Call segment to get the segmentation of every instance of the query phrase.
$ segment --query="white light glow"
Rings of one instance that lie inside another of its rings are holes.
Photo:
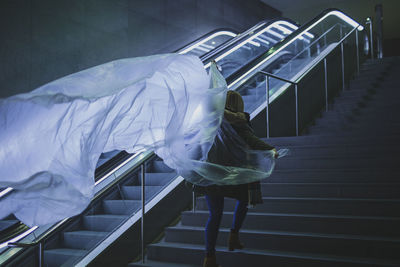
[[[5,247],[10,243],[17,242],[19,240],[23,238],[38,228],[39,227],[35,226],[31,228],[20,235],[1,244],[0,245],[0,249]]]
[[[258,37],[262,34],[266,32],[269,32],[271,28],[275,27],[277,25],[291,25],[290,27],[294,28],[298,26],[296,26],[288,22],[284,21],[276,21],[264,29],[247,39],[235,46],[231,49],[221,55],[214,60],[217,62],[242,47],[246,44],[252,41]],[[205,68],[209,68],[209,67],[211,63],[207,63],[205,66]]]
[[[260,43],[252,41],[249,42],[249,43],[257,47],[260,47]]]
[[[96,181],[95,185],[97,185],[116,172],[116,171],[122,167],[127,163],[137,156],[139,153],[143,153],[142,152],[138,152],[134,154],[126,160],[111,171],[107,174],[97,181]]]
[[[285,36],[278,33],[274,31],[270,30],[269,32],[268,30],[268,33],[277,37],[280,39],[283,39]]]
[[[199,46],[204,47],[210,50],[215,48],[215,46],[208,45],[204,43]]]
[[[185,49],[177,53],[182,54],[183,54],[187,53],[196,48],[202,44],[203,44],[212,39],[219,36],[226,35],[231,37],[235,37],[238,35],[234,33],[229,31],[220,31],[213,34],[201,41],[192,45]]]
[[[198,46],[192,50],[197,49],[201,51],[206,52],[206,53],[210,51],[210,49],[203,48],[201,45]]]
[[[274,27],[281,31],[285,34],[287,34],[287,35],[293,32],[293,31],[290,30],[280,25],[277,25]]]
[[[261,38],[261,36],[257,37],[256,40],[257,40],[268,45],[271,43]]]
[[[230,84],[229,83],[228,88],[231,88],[244,78],[266,62],[268,60],[282,50],[291,44],[295,41],[299,39],[301,40],[303,34],[308,35],[308,31],[327,17],[333,15],[338,17],[346,22],[352,26],[355,27],[359,28],[360,24],[353,20],[349,17],[342,13],[338,11],[331,11],[315,22],[302,32],[295,38],[290,41],[278,49],[273,53],[267,57],[244,74]]]
[[[0,198],[7,194],[8,193],[14,189],[10,187],[9,187],[4,190],[0,192]]]

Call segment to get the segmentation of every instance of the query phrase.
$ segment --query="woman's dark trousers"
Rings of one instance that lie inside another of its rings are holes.
[[[206,225],[205,232],[205,236],[206,250],[207,256],[211,256],[215,254],[215,248],[221,220],[224,206],[224,197],[222,196],[206,195],[205,198],[208,206],[209,212],[209,217]],[[247,211],[247,201],[237,201],[233,219],[231,231],[235,232],[239,231],[242,225],[246,215]]]

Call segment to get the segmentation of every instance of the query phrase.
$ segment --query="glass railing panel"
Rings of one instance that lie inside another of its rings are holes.
[[[286,79],[294,81],[300,77],[306,70],[312,66],[318,57],[326,54],[347,35],[360,25],[338,11],[331,11],[315,22],[307,27],[295,36],[289,37],[289,41],[279,44],[271,49],[263,60],[255,64],[251,69],[231,83],[230,88],[236,90],[244,96],[246,112],[251,114],[259,110],[259,106],[266,102],[267,97],[266,90],[265,75],[259,74],[258,71],[265,71]],[[284,91],[290,84],[271,78],[269,86],[269,101],[270,103]]]
[[[249,63],[264,53],[270,48],[282,40],[299,27],[287,21],[281,20],[268,25],[260,29],[251,35],[246,39],[230,47],[215,58],[216,61],[221,68],[222,75],[226,78],[235,72],[243,66]],[[208,67],[209,63],[205,66]]]
[[[213,33],[190,45],[177,52],[180,54],[184,54],[195,55],[200,57],[214,49],[224,43],[233,38],[237,36],[237,34],[231,31],[220,31]]]

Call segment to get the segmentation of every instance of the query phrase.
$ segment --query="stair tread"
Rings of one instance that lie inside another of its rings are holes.
[[[79,256],[79,257],[84,255],[89,251],[80,249],[61,248],[56,248],[54,249],[47,249],[46,248],[45,253],[57,254],[64,255],[75,256]]]
[[[344,239],[362,240],[385,241],[400,242],[400,238],[395,238],[375,236],[356,235],[344,234],[336,234],[320,233],[289,231],[265,230],[240,229],[240,233],[259,234],[277,235],[296,236],[318,237],[338,239]],[[190,226],[178,224],[179,225],[168,227],[167,229],[177,230],[181,229],[186,230],[200,231],[204,231],[204,227],[194,226]],[[219,232],[230,232],[230,228],[221,227]]]
[[[352,257],[340,256],[336,256],[329,254],[320,254],[296,252],[289,252],[277,250],[271,250],[249,249],[244,248],[234,253],[253,255],[277,256],[284,257],[298,258],[319,260],[344,261],[357,263],[380,264],[389,264],[395,266],[400,263],[400,261],[396,260],[386,260],[370,258]],[[204,253],[204,245],[189,244],[185,243],[160,242],[160,243],[149,245],[152,246],[165,247],[169,247],[179,249],[198,250]],[[226,247],[216,246],[217,254],[228,253],[233,253],[228,251],[227,251]]]
[[[105,236],[110,233],[109,232],[97,231],[81,230],[77,230],[79,231],[73,231],[65,232],[65,234],[73,235],[77,235],[81,236],[92,237]]]
[[[392,221],[396,222],[396,221],[400,222],[400,217],[396,218],[397,217],[375,216],[361,216],[341,215],[337,215],[315,214],[309,214],[287,213],[280,213],[260,212],[256,212],[248,211],[246,216],[265,216],[288,217],[294,217],[315,218],[319,218],[346,219],[352,219],[375,220],[383,220]],[[191,211],[184,211],[183,214],[197,214],[195,213],[204,214],[209,214],[209,211],[205,211],[199,210],[194,213]],[[224,211],[223,214],[226,214],[233,215],[234,212],[228,211]]]
[[[351,198],[325,197],[273,197],[263,196],[262,199],[266,201],[271,200],[284,200],[305,201],[327,201],[344,202],[348,201],[361,202],[372,202],[370,201],[385,203],[385,202],[400,203],[400,198],[398,199],[385,199],[379,198],[381,199],[371,198]],[[225,201],[235,201],[237,200],[231,199],[225,199]],[[204,199],[204,197],[201,197],[197,199]]]

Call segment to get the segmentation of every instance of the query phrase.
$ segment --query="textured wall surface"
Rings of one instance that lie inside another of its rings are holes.
[[[148,55],[173,51],[214,29],[223,27],[242,31],[262,20],[279,16],[281,13],[258,0],[55,0],[0,0],[0,97],[5,97],[19,93],[30,91],[48,82],[78,71],[116,59]]]

